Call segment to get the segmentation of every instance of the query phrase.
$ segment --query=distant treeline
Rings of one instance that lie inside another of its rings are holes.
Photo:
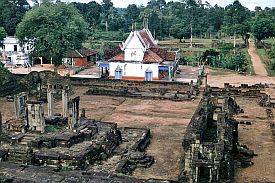
[[[235,1],[224,8],[217,5],[211,7],[210,3],[193,0],[183,0],[179,2],[167,2],[164,0],[150,0],[146,6],[138,6],[134,4],[130,4],[127,8],[115,8],[111,0],[104,0],[100,5],[94,1],[87,3],[78,3],[74,2],[70,4],[76,7],[89,25],[90,31],[89,37],[91,40],[100,38],[100,32],[105,32],[112,31],[119,32],[118,36],[109,36],[118,40],[125,37],[124,33],[127,33],[133,29],[139,29],[144,26],[148,25],[154,36],[160,39],[172,36],[180,40],[186,38],[190,38],[191,34],[195,37],[210,38],[218,38],[224,34],[231,36],[236,35],[241,36],[246,44],[249,37],[248,33],[252,33],[258,41],[275,35],[275,8],[265,8],[264,10],[259,7],[255,7],[255,11],[251,11],[247,8],[241,5],[240,1]],[[26,11],[29,11],[31,8],[25,0],[1,0],[0,5],[0,27],[4,27],[8,35],[14,35],[16,31],[16,26],[22,19]],[[46,3],[51,0],[43,0],[42,3]]]

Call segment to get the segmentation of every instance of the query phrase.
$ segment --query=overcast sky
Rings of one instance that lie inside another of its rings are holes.
[[[275,7],[275,0],[239,0],[242,4],[242,5],[247,7],[251,10],[254,10],[255,6],[261,6],[262,8],[269,7]],[[141,4],[146,5],[149,0],[112,0],[112,3],[113,1],[115,7],[126,7],[130,4],[135,4],[139,5]],[[224,7],[225,6],[232,3],[235,0],[206,0],[212,5],[213,5],[217,4]],[[90,1],[88,0],[64,0],[62,1],[73,2],[78,2],[87,3]],[[101,0],[95,0],[96,2],[100,3],[103,1]],[[203,0],[204,3],[205,0]],[[165,0],[167,1],[169,0]]]

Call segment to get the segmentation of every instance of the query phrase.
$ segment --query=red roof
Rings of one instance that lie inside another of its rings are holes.
[[[93,50],[88,48],[82,47],[81,49],[77,50],[69,50],[66,52],[66,56],[70,58],[82,58],[90,56],[97,54],[97,52]]]
[[[150,48],[151,47],[155,45],[153,41],[150,37],[149,33],[145,30],[142,30],[138,31],[143,41],[146,45],[144,46],[148,46],[148,44]]]
[[[124,58],[124,53],[121,53],[117,55],[110,60],[119,61],[124,61],[125,59],[124,60],[125,56]]]
[[[143,60],[143,63],[159,63],[163,62],[163,59],[158,55],[154,52],[150,50],[149,50],[145,52]]]
[[[174,51],[168,51],[167,48],[162,48],[158,47],[160,48],[151,48],[151,50],[161,57],[163,59],[169,61],[174,61],[176,58],[176,52]]]
[[[171,52],[173,51],[170,52],[170,51],[166,53],[166,55],[165,60],[170,61],[174,61],[176,58],[176,52],[175,51]]]
[[[162,58],[165,59],[166,57],[167,52],[167,48],[163,48],[157,47],[159,48],[151,48],[150,50],[154,52]]]

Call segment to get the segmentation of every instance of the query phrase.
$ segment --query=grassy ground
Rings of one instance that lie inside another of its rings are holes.
[[[209,73],[209,75],[214,76],[225,75],[225,72],[223,71],[213,71]]]
[[[260,57],[261,59],[264,63],[265,64],[267,65],[267,69],[269,76],[275,76],[275,72],[274,70],[270,70],[268,66],[269,66],[271,61],[266,52],[264,49],[257,49],[257,53]]]
[[[268,39],[262,40],[267,43],[274,44],[275,43],[275,39],[274,38],[270,38]]]

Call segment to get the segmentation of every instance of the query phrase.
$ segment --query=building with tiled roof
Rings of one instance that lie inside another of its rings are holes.
[[[91,49],[84,47],[80,48],[82,49],[74,50],[69,50],[65,53],[66,57],[66,58],[63,59],[63,61],[66,65],[67,62],[71,62],[74,66],[86,66],[91,62],[93,62],[97,60],[97,52]]]
[[[178,66],[179,62],[179,51],[170,51],[166,48],[158,47],[158,41],[154,39],[154,38],[149,30],[145,28],[141,30],[132,31],[129,35],[125,42],[123,42],[120,46],[121,51],[117,55],[110,59],[106,62],[101,62],[97,65],[102,69],[108,70],[109,78],[113,79],[134,80],[146,81],[161,80],[171,80]]]

